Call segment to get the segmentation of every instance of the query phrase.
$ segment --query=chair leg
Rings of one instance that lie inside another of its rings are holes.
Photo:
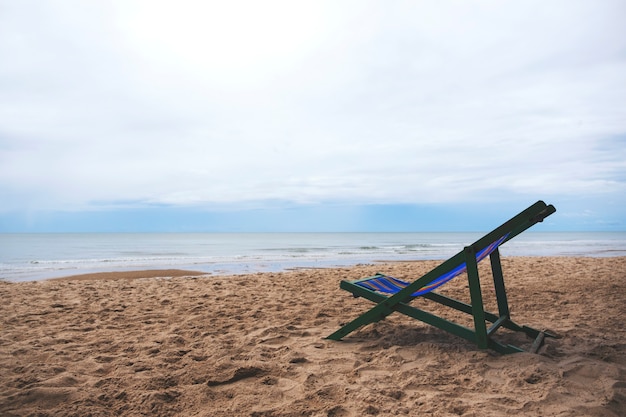
[[[474,322],[476,342],[479,348],[484,349],[488,349],[488,335],[485,320],[485,314],[480,284],[478,269],[475,253],[473,247],[466,247],[465,249],[467,272],[472,308],[472,313]]]
[[[368,311],[364,313],[352,321],[343,326],[338,330],[326,338],[333,340],[340,340],[345,336],[359,328],[368,324],[380,321],[393,312],[393,311],[381,302]]]
[[[503,276],[500,257],[498,248],[490,255],[491,265],[498,308],[500,318],[501,317],[505,316],[510,317],[508,302]]]

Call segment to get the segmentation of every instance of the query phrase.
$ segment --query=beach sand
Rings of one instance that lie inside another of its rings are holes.
[[[236,276],[194,276],[188,271],[153,271],[138,275],[118,273],[59,280],[14,283],[0,282],[0,416],[140,416],[354,416],[379,415],[486,416],[626,416],[626,257],[614,258],[507,258],[502,260],[512,317],[516,322],[557,333],[561,338],[548,339],[538,354],[524,353],[505,355],[481,350],[467,341],[398,314],[353,333],[340,343],[323,338],[374,305],[339,289],[339,280],[362,278],[378,271],[413,280],[439,263],[434,261],[362,265],[351,268],[303,270]],[[441,292],[466,300],[467,283],[462,275],[441,288]],[[499,338],[529,347],[533,340],[499,331]],[[483,275],[484,296],[491,310],[493,290]],[[448,315],[454,313],[441,307],[430,310]],[[460,320],[469,325],[470,316]]]

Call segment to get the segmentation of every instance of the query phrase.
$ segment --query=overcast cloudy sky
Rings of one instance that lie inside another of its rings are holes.
[[[0,231],[408,230],[488,229],[541,198],[559,209],[544,230],[626,230],[626,1],[557,1],[164,1],[0,0]]]

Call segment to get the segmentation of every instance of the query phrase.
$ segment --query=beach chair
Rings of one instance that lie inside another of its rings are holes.
[[[522,332],[534,339],[529,351],[536,352],[540,348],[546,336],[554,338],[553,334],[517,324],[511,320],[498,247],[555,212],[555,207],[540,200],[512,218],[421,277],[410,283],[381,273],[355,281],[341,281],[340,288],[349,291],[356,297],[363,297],[377,304],[373,307],[326,338],[338,341],[361,326],[380,321],[395,311],[417,319],[475,343],[482,349],[489,348],[501,353],[523,352],[521,348],[508,344],[503,344],[493,339],[493,335],[501,327],[517,332]],[[474,329],[469,328],[408,304],[417,297],[421,297],[473,316]],[[485,311],[480,286],[478,263],[489,256],[498,310],[498,314]],[[433,291],[434,290],[462,273],[467,273],[471,305]]]

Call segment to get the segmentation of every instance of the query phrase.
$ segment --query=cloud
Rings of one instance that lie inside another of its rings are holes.
[[[452,203],[543,195],[624,200],[626,163],[626,32],[623,25],[626,9],[621,2],[536,2],[502,3],[478,2],[397,3],[369,2],[67,2],[0,2],[0,106],[0,191],[5,211],[37,208],[82,210],[123,205],[228,206],[346,203],[414,204],[419,203]]]

